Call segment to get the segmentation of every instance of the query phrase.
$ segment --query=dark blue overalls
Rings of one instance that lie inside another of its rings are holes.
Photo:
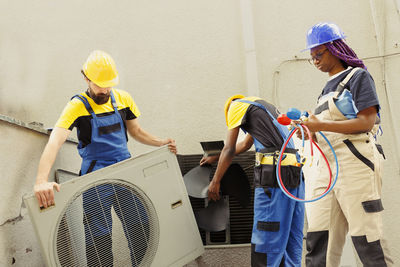
[[[269,175],[272,179],[276,179],[272,166],[261,165],[257,168],[270,168],[269,174],[263,171],[255,172],[254,212],[253,228],[251,241],[252,245],[252,255],[251,259],[253,267],[276,267],[280,266],[291,267],[301,267],[303,235],[304,217],[304,204],[293,200],[287,197],[278,186],[270,186],[266,187],[261,184],[257,184],[257,181],[262,181],[263,176]],[[289,133],[287,128],[279,124],[275,118],[264,106],[259,103],[242,99],[236,101],[254,105],[266,111],[284,139],[288,137]],[[304,198],[304,181],[301,179],[298,185],[294,188],[288,188],[290,193],[300,198]],[[254,145],[257,152],[262,152],[266,149],[258,140],[253,137]],[[294,150],[294,144],[291,139],[287,147]],[[298,152],[296,156],[299,161]]]
[[[121,221],[130,251],[132,266],[137,266],[141,261],[146,251],[146,245],[135,244],[135,240],[146,240],[148,237],[148,227],[140,224],[148,221],[146,211],[143,205],[131,190],[121,185],[108,183],[105,183],[92,187],[83,193],[84,226],[85,230],[86,252],[88,266],[113,266],[112,241],[111,237],[112,231],[112,226],[111,207],[113,206],[116,213]],[[96,116],[86,97],[82,95],[77,95],[73,97],[81,100],[92,117],[91,122],[91,143],[83,147],[80,141],[78,148],[79,153],[83,160],[81,167],[81,175],[103,168],[121,161],[130,158],[130,153],[127,147],[127,138],[124,123],[119,113],[112,90],[110,94],[114,112],[108,115],[102,116]]]

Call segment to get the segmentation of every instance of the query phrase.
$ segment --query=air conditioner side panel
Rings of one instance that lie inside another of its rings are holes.
[[[181,266],[189,262],[202,254],[204,250],[202,242],[183,180],[176,157],[170,154],[166,162],[168,166],[167,168],[144,178],[146,182],[144,186],[149,197],[152,201],[157,211],[160,221],[160,241],[157,256],[154,260],[152,266]],[[159,166],[165,163],[165,158],[154,158],[150,163]]]

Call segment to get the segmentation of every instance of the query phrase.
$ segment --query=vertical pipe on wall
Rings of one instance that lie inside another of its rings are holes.
[[[378,54],[380,58],[380,62],[382,75],[383,79],[383,87],[385,95],[385,100],[388,106],[387,111],[387,115],[390,119],[390,121],[396,121],[393,113],[391,107],[391,100],[393,100],[388,90],[386,81],[387,81],[386,67],[385,48],[385,5],[384,1],[376,0],[370,0],[370,5],[371,13],[375,30],[376,40],[377,40]],[[396,137],[396,134],[393,125],[389,125],[391,131],[392,137],[392,142],[394,145],[396,151],[400,151],[399,143]],[[395,152],[396,161],[399,165],[399,156]]]
[[[378,55],[382,58],[385,54],[385,22],[384,20],[385,16],[385,12],[383,4],[383,1],[370,0],[371,16],[372,14],[373,23],[375,31],[376,41],[377,39]]]
[[[260,94],[259,88],[258,73],[256,53],[255,44],[254,30],[253,19],[253,14],[251,0],[240,0],[240,4],[242,27],[242,31],[245,53],[245,57],[246,79],[248,95],[259,96]]]

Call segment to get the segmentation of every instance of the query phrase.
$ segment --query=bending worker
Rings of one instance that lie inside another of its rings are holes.
[[[251,243],[251,266],[301,266],[304,214],[304,205],[286,197],[277,184],[275,173],[275,165],[284,139],[288,134],[287,128],[278,124],[276,120],[278,115],[277,110],[274,106],[257,97],[245,97],[241,95],[235,95],[227,100],[225,107],[225,114],[228,130],[226,144],[219,156],[209,156],[201,159],[200,165],[214,163],[219,158],[218,165],[214,176],[209,186],[208,195],[209,199],[216,200],[220,198],[220,182],[224,174],[230,165],[234,156],[248,150],[254,143],[256,151],[256,164],[254,174],[254,184],[255,188],[254,199],[254,219]],[[282,164],[283,182],[290,192],[300,198],[304,198],[304,182],[300,178],[300,167],[296,166],[298,156],[292,142],[290,143],[284,157]],[[240,128],[247,134],[244,140],[237,143]]]
[[[363,265],[377,267],[390,265],[391,261],[382,241],[382,232],[381,171],[383,152],[380,145],[377,145],[374,138],[377,132],[379,119],[378,114],[380,107],[373,79],[364,64],[344,41],[345,36],[336,24],[329,23],[320,23],[313,26],[307,33],[307,48],[310,52],[312,62],[318,70],[328,73],[329,77],[318,99],[318,103],[315,111],[304,124],[313,132],[323,131],[335,150],[338,159],[339,169],[338,180],[333,190],[326,196],[318,201],[306,204],[308,224],[306,266],[339,266],[346,235],[349,230],[356,251]],[[307,198],[318,196],[325,190],[329,174],[325,164],[320,164],[315,177],[306,180],[306,188]],[[333,167],[335,162],[331,151],[326,142],[317,133],[316,138]]]
[[[137,121],[140,113],[131,96],[127,92],[113,88],[119,81],[118,73],[114,62],[110,55],[102,51],[93,51],[83,65],[82,74],[88,86],[87,90],[79,95],[74,96],[65,108],[58,120],[40,159],[34,191],[40,206],[46,208],[54,204],[54,187],[58,192],[61,186],[48,180],[49,172],[62,145],[66,140],[73,128],[76,126],[79,140],[78,151],[82,159],[80,175],[100,169],[131,157],[127,147],[128,134],[141,143],[153,146],[168,145],[171,152],[176,153],[175,141],[171,139],[160,139],[143,130]],[[142,259],[146,248],[132,246],[136,235],[145,231],[134,231],[137,227],[135,216],[141,216],[133,206],[138,199],[125,188],[121,186],[109,184],[104,184],[91,188],[83,193],[84,227],[85,231],[87,266],[112,266],[113,262],[111,232],[111,206],[113,206],[123,225],[124,231],[128,241],[133,266],[138,265]],[[114,203],[118,198],[122,199],[118,205]],[[131,216],[129,220],[121,220],[125,216]]]

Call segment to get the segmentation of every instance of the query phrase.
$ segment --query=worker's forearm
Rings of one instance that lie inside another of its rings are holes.
[[[50,135],[49,140],[43,152],[39,163],[36,181],[36,184],[40,183],[47,182],[50,171],[54,163],[58,153],[61,147],[66,140],[69,135],[71,131],[63,128],[55,127]]]
[[[320,131],[324,131],[335,132],[345,134],[353,134],[362,133],[370,131],[373,126],[373,122],[372,124],[366,121],[364,121],[358,118],[354,119],[341,121],[332,121],[322,120],[320,123]]]
[[[36,181],[36,184],[47,182],[50,171],[54,163],[59,149],[57,145],[56,144],[48,143],[45,148],[42,155],[39,163]]]
[[[224,174],[229,167],[235,155],[235,150],[233,149],[228,149],[224,148],[222,151],[219,159],[217,168],[215,173],[213,179],[215,182],[220,182]]]
[[[152,135],[144,130],[140,128],[133,133],[131,133],[131,136],[136,140],[141,143],[148,145],[155,146],[161,146],[164,144],[162,139],[159,138]]]
[[[251,148],[252,144],[249,144],[245,142],[238,142],[236,146],[235,155],[238,155],[244,152],[245,152]]]
[[[235,156],[247,151],[251,146],[249,147],[242,142],[238,142],[236,146],[234,156],[235,154]],[[222,151],[221,152],[221,153],[217,155],[213,156],[217,158],[217,160],[221,157]]]

